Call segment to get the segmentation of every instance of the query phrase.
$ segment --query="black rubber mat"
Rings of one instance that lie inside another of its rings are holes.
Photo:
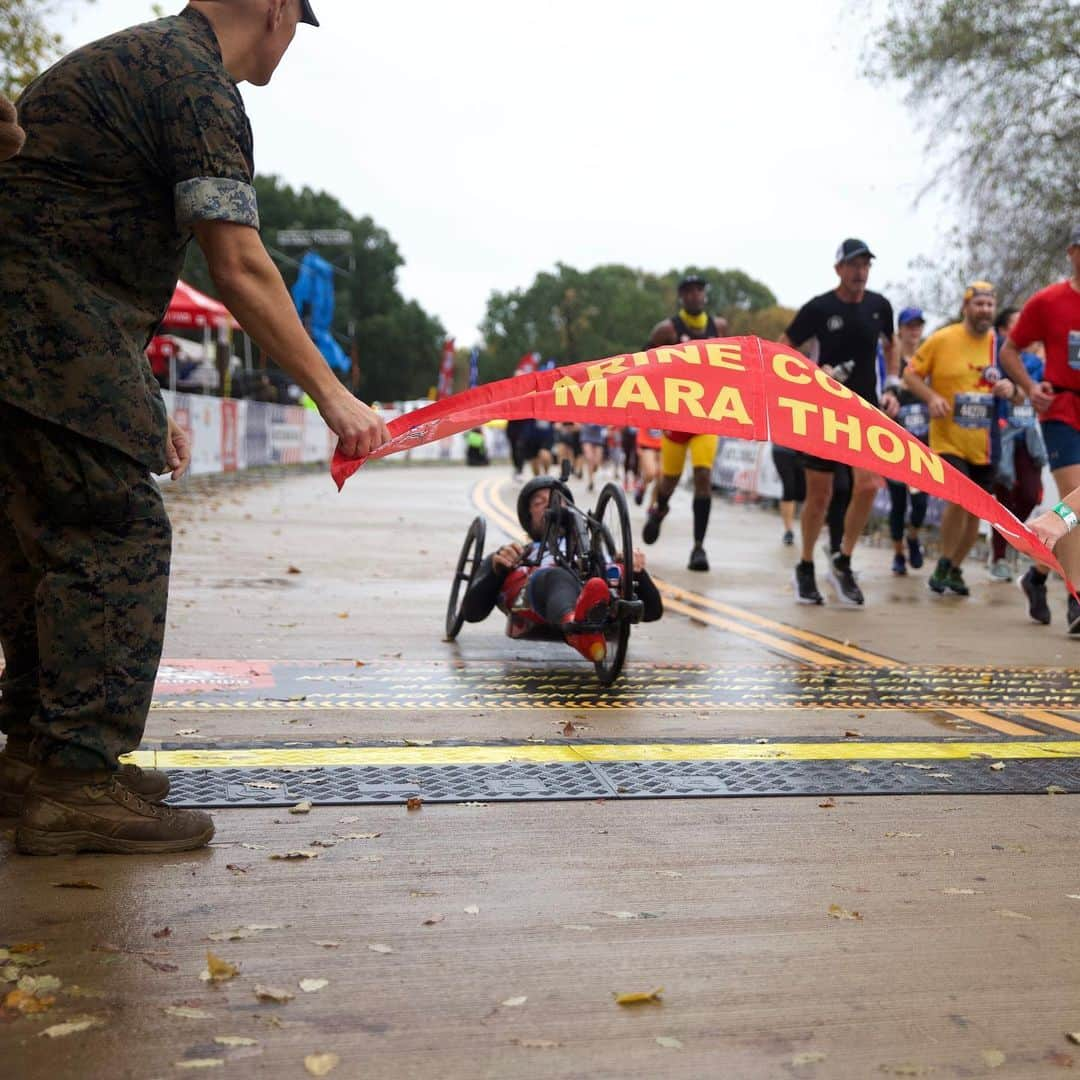
[[[400,804],[415,796],[432,803],[557,800],[705,797],[959,794],[1041,794],[1080,791],[1080,759],[1031,759],[1009,760],[1005,768],[995,772],[986,760],[918,761],[706,761],[408,766],[359,766],[293,769],[168,769],[172,787],[169,804],[187,807],[288,806],[304,800],[323,805]]]

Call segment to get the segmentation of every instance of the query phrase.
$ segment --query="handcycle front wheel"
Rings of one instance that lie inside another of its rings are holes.
[[[464,603],[467,592],[475,577],[482,559],[486,532],[486,520],[481,516],[477,516],[472,522],[467,532],[458,560],[448,602],[445,627],[447,640],[454,640],[462,627],[464,620]]]
[[[594,521],[592,542],[594,561],[602,574],[606,565],[620,558],[622,562],[622,571],[616,591],[618,600],[630,601],[634,600],[633,569],[633,538],[629,512],[624,493],[617,483],[608,482],[601,491],[593,513]],[[596,676],[603,687],[612,685],[621,673],[627,655],[631,626],[630,619],[620,614],[605,627],[606,653],[604,660],[595,663]]]

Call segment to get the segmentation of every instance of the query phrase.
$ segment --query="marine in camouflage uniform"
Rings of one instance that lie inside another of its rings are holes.
[[[166,407],[143,352],[173,294],[193,221],[218,220],[257,226],[251,132],[239,91],[224,68],[214,30],[202,15],[189,7],[182,14],[126,30],[71,53],[29,86],[19,103],[20,120],[29,137],[21,155],[0,166],[4,229],[0,244],[0,515],[0,638],[7,664],[0,718],[10,746],[32,739],[34,760],[74,769],[116,769],[118,755],[137,747],[144,728],[163,640],[171,544],[170,524],[152,474],[166,471]]]

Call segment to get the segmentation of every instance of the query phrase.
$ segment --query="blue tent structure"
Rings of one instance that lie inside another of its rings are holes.
[[[334,311],[334,286],[332,265],[313,251],[309,251],[301,259],[297,280],[290,291],[298,312],[307,325],[314,342],[332,369],[343,372],[349,372],[352,362],[330,332]]]

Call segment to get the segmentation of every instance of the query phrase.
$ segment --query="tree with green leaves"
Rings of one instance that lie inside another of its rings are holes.
[[[288,229],[343,229],[352,233],[352,245],[313,248],[336,267],[334,332],[347,354],[351,346],[350,328],[356,338],[361,376],[359,394],[369,400],[398,400],[425,396],[436,377],[444,333],[442,325],[414,301],[406,301],[398,291],[396,275],[404,260],[389,234],[368,216],[355,218],[334,195],[305,187],[297,191],[275,176],[257,176],[255,180],[263,240],[286,280],[291,285],[302,250],[278,247],[277,232]],[[209,295],[217,295],[201,252],[195,244],[189,245],[183,279]]]
[[[729,316],[773,307],[777,300],[768,288],[742,271],[695,267],[655,274],[616,264],[599,266],[585,272],[559,262],[553,271],[541,271],[527,289],[491,293],[482,327],[486,345],[481,369],[486,380],[510,375],[523,353],[537,351],[562,363],[572,363],[644,348],[654,324],[677,311],[677,282],[687,272],[699,273],[710,282],[709,309],[713,314]]]
[[[0,94],[14,100],[31,80],[60,56],[63,50],[62,37],[48,27],[48,18],[70,4],[70,0],[0,0]]]
[[[887,0],[887,14],[877,33],[873,51],[879,75],[906,85],[908,102],[930,125],[930,148],[939,165],[926,185],[950,193],[960,221],[953,235],[943,239],[941,257],[922,266],[935,297],[923,296],[928,306],[936,300],[953,309],[963,280],[982,275],[996,282],[1004,302],[1015,302],[1063,274],[1067,229],[1080,219],[1080,183],[1077,179],[1077,147],[1080,143],[1080,47],[1077,0]]]

